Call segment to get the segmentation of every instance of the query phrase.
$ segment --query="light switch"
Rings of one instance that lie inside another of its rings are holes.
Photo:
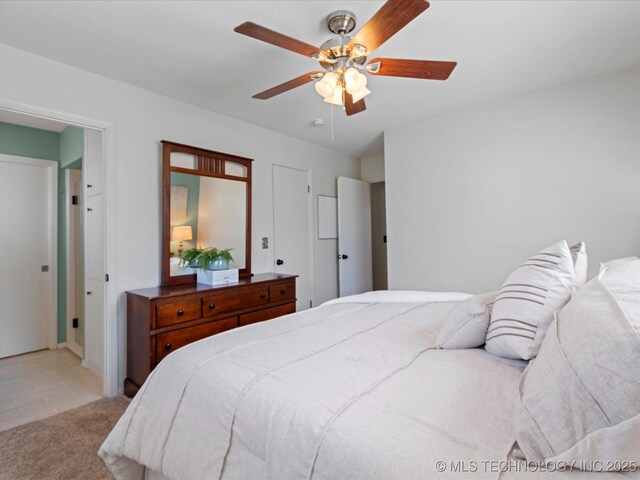
[[[262,237],[262,249],[267,249],[269,248],[268,241],[268,237]]]

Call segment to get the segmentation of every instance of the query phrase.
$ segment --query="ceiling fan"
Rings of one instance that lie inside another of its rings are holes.
[[[343,9],[332,13],[327,17],[327,25],[330,31],[337,35],[326,42],[319,48],[251,22],[245,22],[233,30],[248,36],[312,58],[318,61],[323,70],[310,72],[257,94],[253,98],[265,100],[310,82],[316,80],[315,89],[328,103],[343,106],[347,115],[353,115],[366,109],[364,97],[372,92],[366,88],[367,82],[366,74],[424,79],[446,80],[457,64],[456,62],[393,59],[389,58],[374,58],[367,63],[367,55],[374,51],[429,7],[427,0],[388,0],[358,32],[355,36],[349,36],[356,26],[356,19],[354,14]]]

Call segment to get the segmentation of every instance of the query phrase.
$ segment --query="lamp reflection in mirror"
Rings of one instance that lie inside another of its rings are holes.
[[[183,240],[193,240],[192,226],[173,226],[171,232],[171,241],[179,241],[178,252],[178,256],[181,256],[183,252]]]

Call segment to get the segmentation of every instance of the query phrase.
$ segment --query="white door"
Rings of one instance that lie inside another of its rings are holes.
[[[371,226],[371,205],[370,184],[364,181],[343,177],[338,177],[337,185],[338,199],[338,233],[339,291],[340,297],[366,292],[372,290],[372,249]]]
[[[67,244],[67,331],[66,346],[77,355],[83,359],[84,331],[84,298],[85,294],[84,283],[84,256],[83,241],[84,231],[82,222],[84,215],[84,206],[82,176],[82,170],[68,169],[65,171],[66,181],[66,216],[67,228],[66,232]]]
[[[275,266],[273,270],[278,273],[298,274],[296,281],[297,310],[303,310],[309,308],[312,304],[312,284],[311,229],[310,224],[311,202],[309,172],[301,170],[273,165],[273,199],[274,237],[273,242]]]
[[[84,255],[85,317],[84,353],[85,365],[95,373],[102,376],[104,365],[104,325],[105,321],[106,257],[104,245],[104,195],[102,190],[104,173],[101,160],[103,153],[102,135],[98,132],[85,129],[85,153],[83,164],[83,175],[85,179],[85,187],[84,196],[85,200],[84,217],[85,232],[84,241]]]
[[[0,358],[46,348],[57,344],[57,330],[51,316],[56,317],[55,287],[56,263],[55,259],[57,196],[57,162],[0,155],[0,344]]]

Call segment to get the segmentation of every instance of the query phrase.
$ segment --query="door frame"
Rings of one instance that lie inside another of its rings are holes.
[[[66,279],[67,283],[67,307],[66,316],[67,336],[65,344],[67,348],[84,360],[84,346],[79,345],[75,340],[70,341],[70,334],[73,330],[72,320],[73,316],[69,314],[69,306],[76,303],[76,284],[78,281],[74,273],[74,281],[70,282],[70,272],[75,270],[75,256],[71,254],[75,252],[76,245],[74,243],[74,252],[71,252],[71,245],[70,240],[72,232],[71,229],[71,214],[72,214],[70,189],[71,183],[71,175],[72,169],[65,169],[64,177],[65,183],[65,213],[66,223],[65,227],[66,233],[66,267],[67,275]],[[79,226],[74,225],[75,229]],[[81,184],[83,180],[81,176]],[[82,281],[84,285],[84,277]]]
[[[104,322],[104,367],[102,383],[103,394],[110,397],[118,395],[123,389],[118,386],[118,282],[117,255],[117,169],[115,143],[115,128],[113,124],[102,120],[90,118],[21,101],[4,98],[0,98],[0,110],[61,122],[69,125],[100,132],[103,136],[102,169],[104,184],[103,192],[104,204],[104,244],[106,271],[109,275],[109,280],[105,285]]]
[[[47,212],[49,223],[47,230],[49,239],[47,252],[49,269],[49,277],[47,297],[48,312],[47,325],[47,340],[48,348],[53,349],[58,348],[57,299],[57,274],[58,270],[57,253],[57,233],[58,229],[57,214],[58,197],[57,193],[58,189],[58,162],[56,161],[14,155],[0,154],[0,162],[17,164],[22,165],[29,165],[46,168],[48,177],[49,193]]]
[[[314,227],[313,204],[312,171],[311,169],[298,168],[286,165],[271,163],[271,193],[270,197],[271,229],[272,246],[270,254],[270,264],[273,268],[276,260],[275,255],[276,236],[275,238],[275,206],[274,197],[275,193],[274,186],[274,167],[286,168],[303,172],[307,174],[307,184],[309,189],[307,198],[308,222],[308,239],[309,257],[308,261],[310,290],[311,296],[311,304],[315,305],[315,298],[314,245]]]

